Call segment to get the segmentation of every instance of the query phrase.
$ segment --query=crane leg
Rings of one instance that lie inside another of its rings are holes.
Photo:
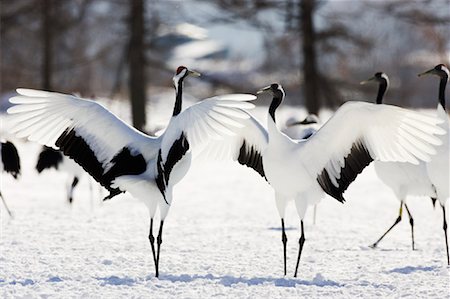
[[[79,181],[78,177],[75,176],[70,187],[69,196],[68,200],[70,204],[72,203],[73,199],[73,191],[75,187],[75,185],[76,187]]]
[[[4,206],[7,212],[12,219],[12,216],[13,218],[12,213],[8,207],[4,198],[1,192],[0,191],[0,196],[2,200]]]
[[[409,217],[409,221],[411,228],[412,244],[412,250],[415,250],[414,233],[414,220],[411,213],[410,213],[409,209],[405,203],[405,207]]]
[[[446,248],[447,260],[449,266],[450,264],[449,248],[448,244],[447,227],[447,222],[446,218],[445,205],[442,205],[443,215],[443,227],[445,238]]]
[[[284,220],[282,217],[281,221],[282,227],[282,241],[283,245],[284,269],[284,275],[288,274],[287,273],[287,265],[286,267],[287,261],[287,254],[286,250],[287,238],[285,231],[285,227]]]
[[[373,248],[377,247],[378,244],[391,230],[400,222],[402,218],[403,202],[401,202],[399,211],[399,215],[392,226],[374,243],[369,247]]]
[[[302,251],[303,250],[303,246],[305,242],[304,226],[303,221],[302,219],[301,222],[301,236],[299,239],[299,250],[296,265],[294,276],[295,277],[297,277],[297,274],[300,260]]]
[[[156,266],[156,277],[159,277],[159,267],[160,251],[160,247],[162,243],[162,233],[164,221],[162,219],[160,224],[159,231],[157,238],[157,249]]]
[[[153,217],[152,219],[151,217],[150,222],[149,236],[148,236],[151,248],[152,249],[153,259],[155,267],[155,272],[157,268],[157,263],[155,247],[154,245],[155,239],[153,235]],[[157,278],[157,273],[156,276]]]

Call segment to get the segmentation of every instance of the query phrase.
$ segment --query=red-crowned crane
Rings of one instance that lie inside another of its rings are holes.
[[[284,222],[286,204],[294,199],[300,222],[301,234],[299,240],[299,248],[294,275],[296,278],[305,238],[303,221],[308,205],[316,205],[326,193],[344,203],[343,193],[362,170],[374,160],[410,162],[416,164],[421,160],[430,161],[430,155],[437,153],[434,146],[442,143],[433,135],[446,133],[438,125],[441,121],[436,117],[422,115],[416,112],[389,105],[377,105],[365,102],[348,102],[341,106],[327,122],[313,135],[307,139],[297,141],[293,140],[280,131],[277,126],[275,113],[285,97],[285,92],[280,84],[275,83],[262,89],[258,93],[268,92],[274,96],[268,110],[268,127],[267,131],[253,116],[246,121],[246,126],[236,135],[210,146],[205,154],[224,158],[229,155],[240,163],[252,168],[262,176],[274,188],[276,205],[281,219],[284,260],[284,272],[286,276],[286,247],[287,241]]]
[[[125,123],[101,105],[95,102],[78,98],[74,96],[52,92],[24,89],[18,89],[19,96],[11,98],[10,102],[17,105],[8,109],[13,123],[12,130],[18,137],[26,137],[30,140],[58,149],[81,165],[89,174],[110,192],[109,198],[126,191],[130,192],[133,196],[142,200],[148,208],[150,216],[149,239],[155,266],[155,276],[159,277],[159,262],[162,239],[163,225],[171,204],[174,185],[182,179],[190,168],[193,151],[203,148],[210,140],[226,135],[233,135],[233,131],[244,126],[240,123],[249,117],[242,109],[252,108],[253,104],[247,102],[257,98],[253,95],[239,94],[225,95],[209,98],[191,106],[182,112],[182,100],[183,82],[186,77],[200,75],[182,66],[177,69],[173,79],[176,95],[172,117],[164,133],[158,137],[149,136],[138,131]],[[153,234],[153,222],[157,208],[160,214],[160,224],[155,246],[155,238]]]
[[[411,227],[412,249],[415,250],[414,233],[414,220],[410,211],[406,203],[407,196],[428,196],[435,200],[436,198],[436,193],[427,174],[426,163],[422,161],[417,165],[403,162],[387,162],[375,161],[374,166],[376,173],[380,180],[392,190],[400,202],[399,214],[395,221],[379,239],[370,246],[374,249],[379,243],[402,219],[403,206],[405,207],[409,217],[409,222]],[[372,77],[360,83],[365,84],[376,81],[379,85],[377,96],[375,100],[376,104],[382,104],[384,96],[389,87],[389,79],[386,73],[378,72]]]
[[[449,78],[449,69],[443,64],[438,64],[433,68],[418,75],[420,76],[427,75],[437,75],[440,79],[438,96],[437,115],[443,122],[440,126],[445,130],[446,135],[440,137],[443,145],[437,148],[438,152],[427,165],[427,171],[432,184],[436,192],[436,197],[442,207],[443,215],[443,228],[444,232],[448,265],[450,265],[450,260],[447,231],[447,218],[445,206],[450,196],[450,156],[449,152],[450,146],[450,124],[449,117],[446,111],[445,89]]]
[[[54,168],[54,169],[68,174],[71,179],[71,183],[67,187],[67,200],[71,205],[73,201],[73,193],[75,188],[78,184],[80,179],[86,172],[76,163],[71,159],[66,156],[65,157],[61,151],[46,146],[43,146],[39,154],[37,163],[35,168],[39,174],[44,170]],[[92,186],[91,188],[91,194],[92,192]]]

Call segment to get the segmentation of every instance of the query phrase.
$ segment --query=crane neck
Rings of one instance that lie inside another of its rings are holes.
[[[277,108],[278,108],[282,101],[282,97],[281,97],[278,95],[274,94],[274,96],[270,105],[269,110],[269,114],[272,119],[274,123],[276,123],[275,112]]]
[[[439,88],[439,102],[442,106],[445,111],[446,109],[446,104],[445,95],[445,91],[448,80],[448,75],[445,75],[441,77]]]
[[[379,84],[379,87],[377,96],[376,100],[376,104],[382,104],[383,102],[383,98],[386,92],[388,85],[387,81],[385,80],[381,80]]]
[[[181,112],[182,108],[182,98],[183,80],[185,78],[180,78],[180,79],[175,86],[176,92],[176,98],[173,112],[172,117],[176,116]]]

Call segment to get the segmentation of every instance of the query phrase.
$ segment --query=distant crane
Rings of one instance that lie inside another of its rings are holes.
[[[445,207],[450,195],[450,156],[449,152],[450,146],[450,124],[449,117],[446,111],[445,90],[449,77],[449,69],[443,64],[438,64],[433,68],[418,75],[420,76],[427,75],[435,75],[440,77],[439,92],[437,110],[437,117],[444,121],[441,127],[447,132],[441,138],[443,145],[437,148],[437,153],[429,163],[427,163],[427,169],[429,177],[436,191],[437,199],[442,207],[443,215],[443,228],[444,232],[448,265],[450,265],[450,261],[448,241],[447,230],[447,224]]]
[[[370,247],[375,248],[378,244],[402,219],[403,206],[405,207],[409,217],[409,222],[411,227],[412,249],[415,250],[414,233],[414,220],[410,211],[405,201],[408,195],[417,196],[430,196],[435,201],[436,193],[428,176],[426,168],[426,163],[422,161],[417,165],[401,162],[388,162],[374,161],[375,170],[380,180],[392,190],[400,202],[399,214],[393,225],[374,243]],[[360,83],[365,84],[372,82],[377,82],[379,86],[375,104],[382,104],[384,96],[389,86],[389,79],[386,73],[378,72],[372,77]]]
[[[25,89],[18,89],[19,96],[11,98],[10,102],[18,105],[11,107],[8,111],[12,116],[12,131],[19,137],[24,137],[58,149],[81,165],[87,172],[110,192],[109,198],[126,191],[143,201],[149,209],[150,219],[149,239],[155,266],[155,276],[159,277],[159,262],[162,239],[163,224],[172,202],[173,186],[182,179],[190,168],[193,151],[202,148],[212,139],[233,133],[249,115],[241,109],[253,108],[252,104],[247,102],[257,98],[253,95],[237,94],[212,97],[193,105],[182,112],[182,92],[184,78],[200,75],[180,65],[173,79],[176,94],[176,98],[172,117],[164,133],[157,137],[152,137],[135,130],[98,103],[68,95],[50,92]],[[158,207],[160,214],[160,225],[155,247],[155,239],[152,232],[155,213]]]
[[[20,159],[17,149],[13,143],[9,141],[2,141],[0,144],[0,151],[1,155],[0,164],[0,171],[8,173],[15,179],[19,177],[21,172]],[[6,202],[0,190],[0,196],[7,212],[11,218],[12,214],[6,203]]]
[[[290,138],[299,140],[302,139],[306,139],[310,137],[320,128],[321,124],[320,119],[314,114],[309,114],[306,118],[299,122],[296,118],[292,117],[287,120],[285,124],[284,133],[288,135]]]
[[[36,170],[40,173],[46,169],[54,168],[59,171],[66,173],[73,178],[71,183],[68,187],[67,192],[67,201],[71,204],[73,200],[73,193],[74,189],[77,185],[82,176],[86,173],[75,161],[65,156],[61,152],[50,147],[44,146],[39,154],[38,160],[36,166]]]

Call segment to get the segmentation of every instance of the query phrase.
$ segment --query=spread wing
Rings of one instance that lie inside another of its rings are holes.
[[[160,145],[160,141],[142,133],[125,123],[100,104],[93,101],[79,98],[75,96],[52,92],[26,89],[17,89],[19,96],[11,97],[10,102],[16,105],[8,109],[12,121],[11,131],[19,137],[25,137],[32,141],[58,149],[68,156],[73,159],[101,184],[113,193],[120,193],[111,187],[111,182],[115,177],[126,174],[140,174],[146,170],[148,160],[155,158]]]
[[[202,101],[188,108],[171,120],[166,130],[161,136],[161,148],[158,155],[157,168],[157,176],[156,181],[159,188],[163,195],[170,182],[171,173],[175,165],[190,151],[196,152],[200,152],[207,148],[212,141],[222,141],[236,135],[244,127],[244,123],[251,117],[242,109],[249,109],[255,106],[248,102],[256,99],[255,95],[243,94],[232,94],[213,97]]]
[[[300,161],[312,176],[316,178],[324,191],[340,201],[344,201],[342,194],[361,171],[373,160],[406,162],[418,164],[418,160],[429,161],[431,155],[436,153],[433,146],[441,143],[437,135],[446,133],[436,125],[442,122],[437,118],[426,116],[410,110],[388,105],[378,105],[362,102],[349,102],[340,107],[325,125],[306,141],[300,144],[298,150]]]
[[[227,136],[222,140],[210,142],[202,154],[209,158],[221,160],[232,160],[237,161],[241,164],[251,168],[254,170],[264,178],[266,178],[262,159],[262,155],[268,144],[268,134],[266,130],[259,121],[249,114],[248,113],[248,118],[241,122],[244,126],[238,130],[234,136]]]

